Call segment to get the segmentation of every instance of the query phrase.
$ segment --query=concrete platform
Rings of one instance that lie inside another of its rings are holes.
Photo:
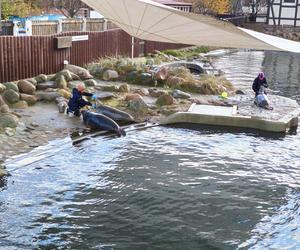
[[[272,132],[286,132],[290,128],[298,126],[298,116],[300,113],[300,109],[298,104],[295,108],[291,108],[290,112],[284,114],[279,116],[277,111],[275,115],[258,115],[261,113],[259,112],[255,115],[245,115],[241,107],[242,112],[239,112],[239,105],[234,105],[230,107],[222,106],[206,105],[202,105],[192,104],[187,112],[178,112],[171,115],[161,120],[160,123],[162,125],[174,124],[179,123],[189,123],[207,125],[227,126],[232,127],[237,127],[255,129]],[[261,108],[256,107],[258,111],[261,111]],[[268,110],[269,113],[274,112]]]

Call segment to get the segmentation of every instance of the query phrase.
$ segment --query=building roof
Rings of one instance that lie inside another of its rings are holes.
[[[181,5],[179,6],[192,6],[192,3],[182,2],[181,2],[174,0],[152,0],[154,1],[164,5],[172,6],[176,5],[177,6]]]

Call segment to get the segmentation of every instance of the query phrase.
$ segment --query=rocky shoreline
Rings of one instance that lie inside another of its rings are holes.
[[[143,62],[133,63],[130,59],[118,58],[105,59],[82,68],[74,65],[68,65],[61,71],[53,75],[40,75],[34,78],[0,84],[0,143],[0,177],[7,174],[4,165],[5,160],[13,156],[28,152],[34,148],[46,144],[53,139],[66,137],[79,129],[86,129],[80,118],[66,116],[65,110],[73,88],[80,82],[84,83],[88,92],[95,93],[98,97],[97,102],[111,106],[127,112],[133,116],[136,122],[148,121],[155,122],[166,116],[179,111],[187,111],[192,103],[219,105],[232,105],[242,98],[223,98],[220,94],[225,93],[232,97],[243,95],[243,91],[236,91],[230,83],[221,75],[211,75],[205,74],[195,77],[184,67],[172,68],[154,65],[155,60],[176,61],[180,60],[173,56],[158,52],[153,56],[146,58]],[[191,53],[194,59],[201,60],[210,63],[202,56]],[[252,94],[250,92],[246,104],[251,106]]]

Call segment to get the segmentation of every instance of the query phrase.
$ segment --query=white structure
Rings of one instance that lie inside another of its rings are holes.
[[[268,24],[273,25],[283,25],[300,26],[300,0],[269,0],[268,17]]]

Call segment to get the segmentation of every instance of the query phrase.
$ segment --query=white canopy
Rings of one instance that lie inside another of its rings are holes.
[[[88,5],[102,14],[132,36],[145,40],[202,46],[212,46],[234,48],[244,48],[264,50],[283,50],[298,53],[300,53],[300,43],[293,41],[268,35],[250,30],[238,28],[228,22],[218,20],[208,16],[183,12],[155,2],[150,0],[82,0]]]

